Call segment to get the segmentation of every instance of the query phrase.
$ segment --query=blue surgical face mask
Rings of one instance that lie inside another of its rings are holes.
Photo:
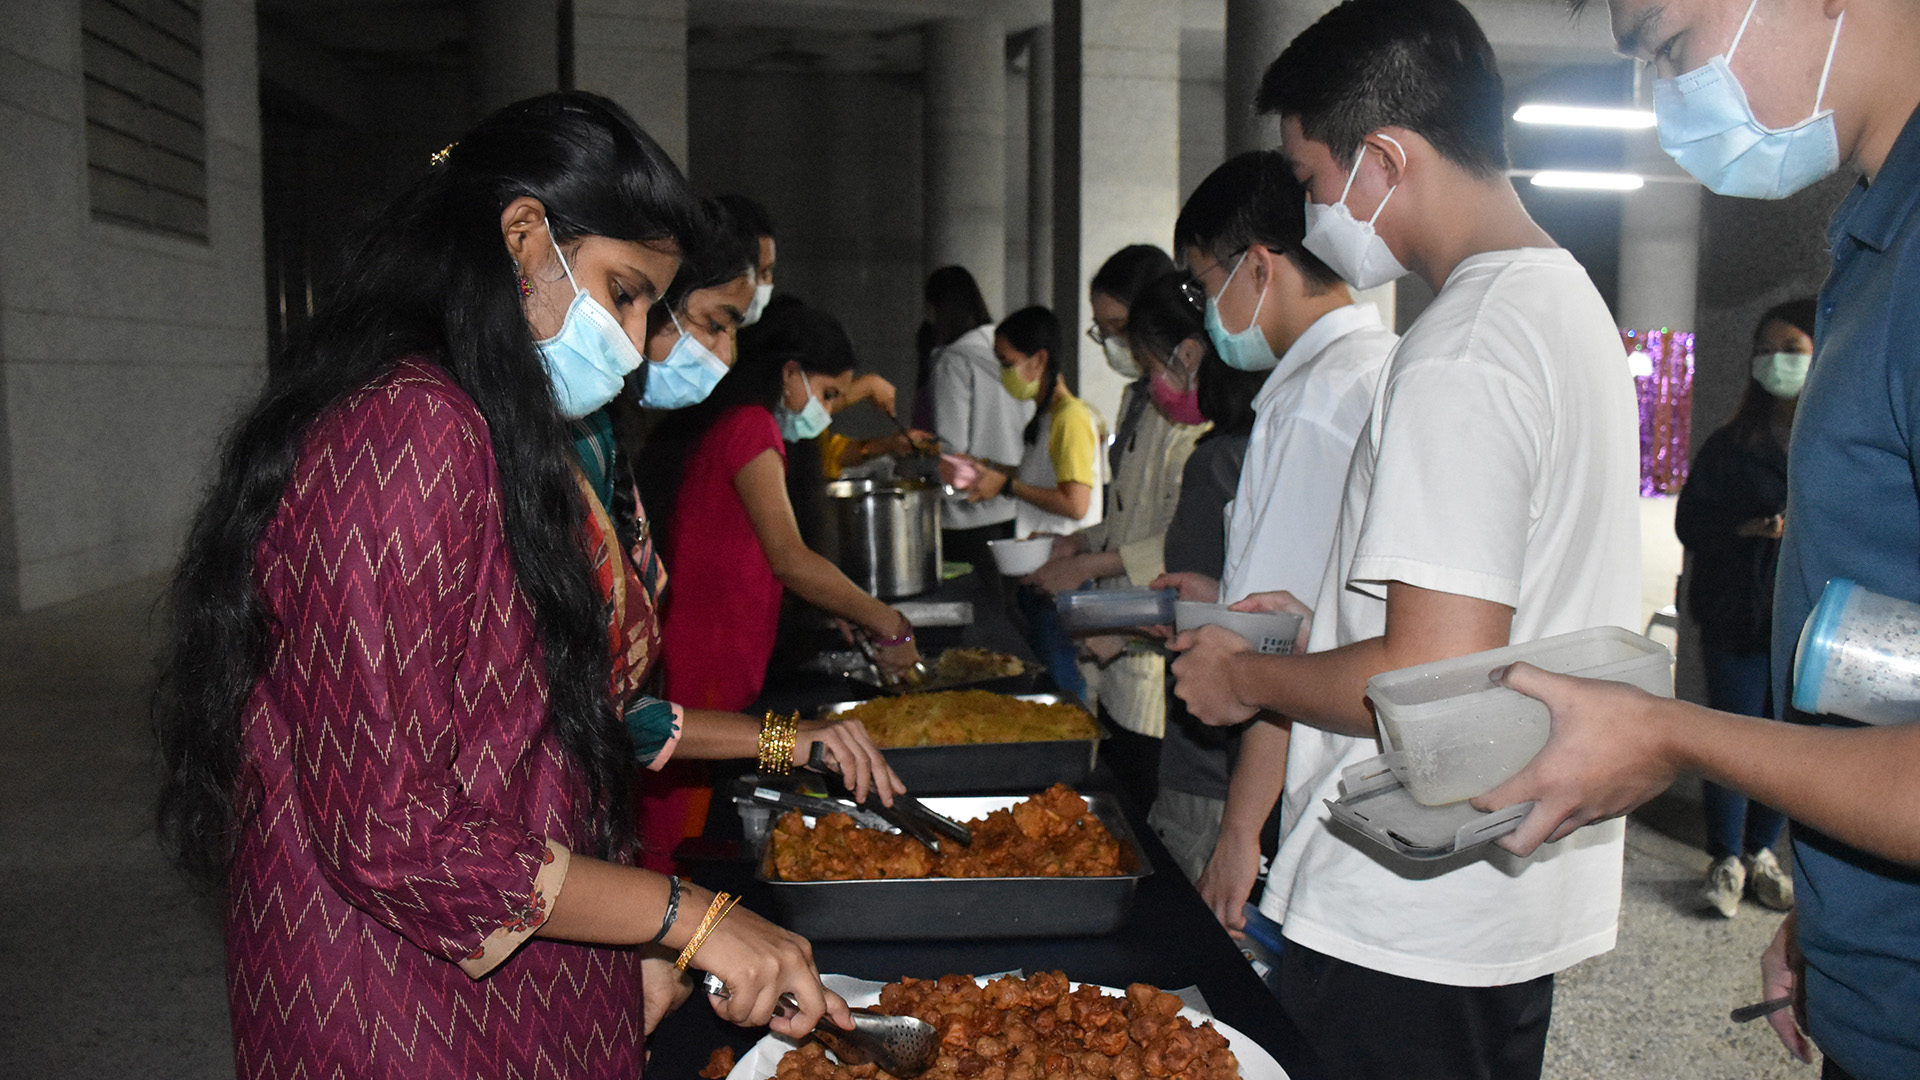
[[[810,380],[806,379],[803,372],[802,379],[808,398],[806,405],[797,412],[788,408],[783,401],[776,403],[775,415],[784,439],[789,442],[798,442],[814,438],[826,431],[831,421],[830,415],[813,391]]]
[[[1833,112],[1821,109],[1844,15],[1836,23],[1810,118],[1783,129],[1766,128],[1756,117],[1745,90],[1730,68],[1730,61],[1747,28],[1759,0],[1754,1],[1726,53],[1676,78],[1655,80],[1654,100],[1659,139],[1668,154],[1712,191],[1727,196],[1762,199],[1784,199],[1838,170],[1841,161]]]
[[[639,366],[643,358],[616,318],[576,282],[567,261],[550,232],[549,238],[575,293],[558,334],[535,343],[542,353],[558,406],[565,416],[576,419],[591,414],[617,397],[626,376]]]
[[[670,410],[688,407],[704,401],[728,372],[728,365],[702,342],[680,325],[676,316],[669,307],[669,316],[680,336],[667,356],[660,361],[648,364],[640,404],[650,408]]]
[[[1257,321],[1265,296],[1264,290],[1246,329],[1236,333],[1229,333],[1224,329],[1218,309],[1218,296],[1223,295],[1246,258],[1247,253],[1243,252],[1216,296],[1207,300],[1204,321],[1205,329],[1224,362],[1235,369],[1248,372],[1269,370],[1277,366],[1278,361]]]

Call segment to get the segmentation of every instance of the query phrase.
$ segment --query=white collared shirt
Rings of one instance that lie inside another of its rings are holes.
[[[1385,327],[1372,304],[1351,304],[1323,314],[1287,349],[1254,400],[1256,418],[1235,495],[1227,508],[1226,553],[1221,586],[1221,601],[1234,602],[1254,592],[1285,590],[1312,604],[1329,564],[1348,464],[1371,411],[1378,381],[1397,338]]]

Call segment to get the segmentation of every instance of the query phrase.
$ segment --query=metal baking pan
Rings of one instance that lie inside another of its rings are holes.
[[[1055,783],[1080,784],[1093,772],[1103,734],[1092,739],[986,743],[886,748],[882,752],[907,789],[917,796],[1041,791]],[[1022,700],[1046,703],[1080,704],[1069,695],[1054,693],[1012,695]],[[819,715],[831,717],[865,702],[851,701],[825,705]]]
[[[856,650],[830,650],[807,660],[800,665],[803,671],[843,678],[859,687],[852,691],[878,697],[885,688],[879,684],[872,665]],[[951,683],[934,683],[914,688],[909,692],[927,692],[977,689],[997,693],[1015,695],[1041,693],[1053,688],[1053,683],[1043,665],[1027,663],[1025,670],[1017,674]]]
[[[1114,877],[947,878],[790,882],[773,879],[767,850],[762,847],[756,879],[767,886],[780,924],[812,940],[871,941],[982,939],[1097,936],[1117,931],[1129,916],[1139,881],[1154,873],[1114,795],[1095,792],[1086,796],[1091,808],[1132,856],[1134,872]],[[1020,801],[1022,796],[973,796],[923,799],[928,807],[964,823]]]

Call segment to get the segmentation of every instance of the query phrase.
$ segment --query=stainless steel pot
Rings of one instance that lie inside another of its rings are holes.
[[[913,481],[878,482],[871,479],[838,480],[827,484],[827,553],[855,583],[882,600],[926,593],[940,584],[942,563],[941,530],[941,492],[938,487]]]

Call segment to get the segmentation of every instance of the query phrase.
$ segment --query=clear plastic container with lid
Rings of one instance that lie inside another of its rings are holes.
[[[1380,674],[1369,680],[1368,691],[1391,769],[1417,803],[1442,806],[1482,794],[1519,772],[1545,745],[1551,728],[1547,707],[1539,701],[1492,683],[1490,671],[1520,660],[1550,672],[1625,682],[1661,696],[1672,696],[1671,653],[1656,642],[1618,627],[1599,627]]]
[[[1920,720],[1920,605],[1871,592],[1846,579],[1831,579],[1804,627],[1795,652],[1793,706],[1803,712],[1841,716],[1874,725],[1898,724]]]
[[[1082,634],[1147,626],[1174,624],[1177,591],[1170,589],[1116,588],[1112,589],[1089,589],[1061,594],[1054,599],[1064,630],[1071,634]]]

